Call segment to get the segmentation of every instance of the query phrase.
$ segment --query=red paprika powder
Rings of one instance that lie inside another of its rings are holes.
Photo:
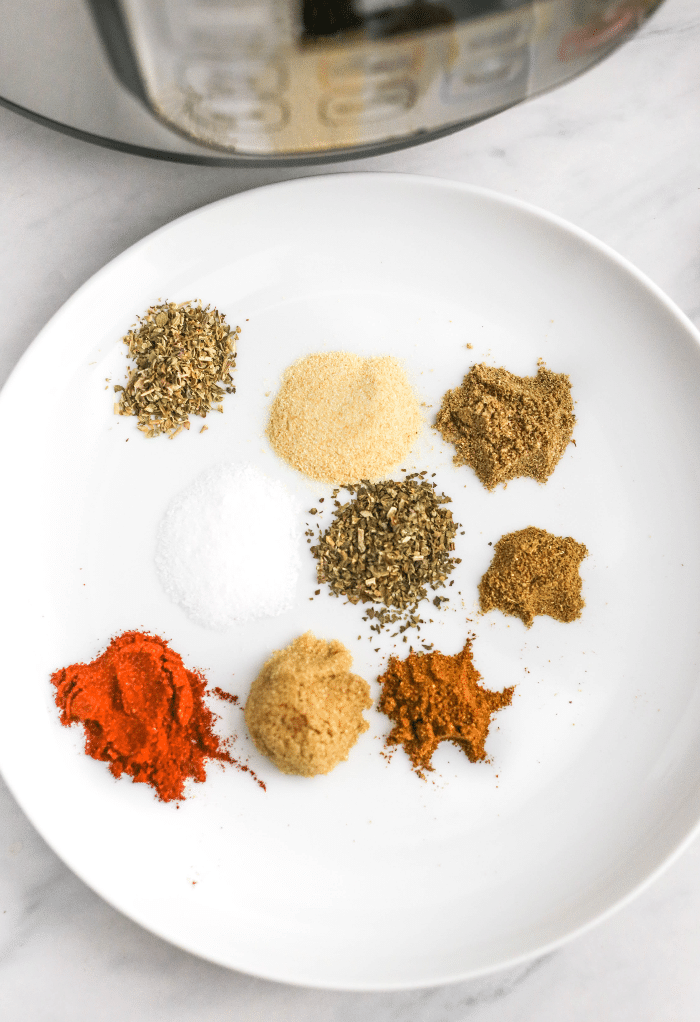
[[[190,777],[197,781],[206,780],[205,760],[212,759],[234,764],[244,770],[221,745],[213,730],[214,716],[203,703],[206,681],[200,672],[187,670],[180,656],[158,636],[132,631],[114,638],[104,653],[89,664],[78,663],[55,672],[51,677],[62,724],[82,723],[85,731],[85,751],[93,758],[107,762],[112,773],[117,778],[126,773],[135,781],[151,784],[163,802],[183,799],[184,783]]]

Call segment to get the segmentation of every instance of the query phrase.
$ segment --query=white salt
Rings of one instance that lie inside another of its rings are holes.
[[[224,463],[207,470],[172,500],[159,526],[156,543],[155,563],[160,580],[168,597],[182,608],[191,619],[207,628],[222,630],[234,624],[266,616],[276,616],[292,608],[300,565],[301,524],[300,505],[281,483],[267,477],[249,463]]]

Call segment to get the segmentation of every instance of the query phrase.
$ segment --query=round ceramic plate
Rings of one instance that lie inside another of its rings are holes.
[[[74,871],[114,906],[164,938],[214,962],[278,980],[357,990],[429,985],[470,977],[540,953],[599,919],[650,879],[690,837],[700,816],[700,532],[697,522],[700,470],[700,349],[694,328],[657,289],[615,254],[571,225],[513,200],[456,184],[386,174],[337,176],[289,182],[224,200],[169,225],[130,249],[90,280],[50,322],[17,367],[0,399],[4,493],[3,610],[5,666],[0,684],[0,769],[39,832]],[[60,727],[49,678],[56,668],[91,659],[123,629],[146,629],[162,636],[214,685],[244,697],[266,657],[306,630],[347,644],[376,698],[389,653],[406,654],[409,644],[371,632],[362,611],[322,591],[316,598],[315,563],[306,546],[294,610],[281,616],[214,633],[194,624],[163,595],[153,564],[155,530],[170,499],[204,469],[222,460],[247,460],[286,484],[309,509],[332,490],[303,478],[274,456],[263,434],[268,408],[284,368],[300,355],[328,349],[401,356],[426,415],[423,434],[403,468],[425,470],[453,501],[460,561],[442,610],[426,602],[421,641],[455,654],[473,632],[475,663],[490,690],[516,685],[512,706],[496,714],[487,743],[488,761],[473,765],[454,745],[440,746],[427,781],[415,776],[402,749],[382,755],[389,722],[373,707],[369,727],[345,763],[315,780],[282,775],[253,749],[238,706],[217,702],[222,735],[236,734],[235,750],[267,784],[265,793],[246,774],[214,764],[178,808],[84,755],[81,729]],[[478,361],[533,375],[539,358],[571,378],[577,418],[574,439],[546,486],[524,478],[487,493],[431,427],[442,396]],[[194,298],[217,305],[241,331],[235,393],[216,414],[176,438],[145,439],[129,420],[113,415],[113,384],[123,381],[127,365],[122,336],[152,302]],[[477,612],[477,586],[501,534],[532,525],[586,544],[590,554],[582,566],[585,610],[574,624],[539,617],[528,631],[518,619]]]

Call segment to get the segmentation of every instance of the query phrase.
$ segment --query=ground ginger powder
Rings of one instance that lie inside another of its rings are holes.
[[[572,437],[575,419],[568,375],[550,372],[540,359],[536,377],[519,377],[503,369],[480,364],[472,366],[459,387],[445,393],[435,425],[445,440],[456,446],[454,464],[471,466],[484,486],[489,490],[516,477],[529,476],[544,484],[557,465]]]
[[[529,527],[522,530],[504,535],[496,544],[491,565],[479,583],[480,609],[484,613],[492,609],[500,609],[504,614],[519,617],[529,629],[536,615],[547,615],[566,624],[578,618],[585,604],[581,595],[582,581],[579,574],[580,563],[588,554],[587,548],[570,537],[558,537],[538,528]]]
[[[316,639],[311,632],[306,632],[284,649],[273,653],[253,683],[245,707],[245,720],[256,747],[284,773],[310,777],[328,773],[339,763],[345,760],[359,737],[369,726],[361,712],[372,704],[368,682],[351,672],[352,655],[341,642]]]
[[[441,742],[448,740],[463,750],[471,762],[486,760],[485,744],[493,713],[511,704],[514,686],[499,692],[492,692],[479,686],[481,676],[473,665],[471,643],[469,639],[462,650],[452,657],[437,651],[425,654],[411,653],[404,661],[391,657],[386,671],[378,680],[383,686],[378,708],[392,720],[394,725],[386,740],[388,746],[402,745],[418,775],[424,778],[424,772],[432,770],[432,756]]]
[[[272,405],[266,434],[275,452],[295,468],[315,480],[342,485],[383,478],[409,454],[420,432],[422,421],[418,403],[399,360],[390,356],[364,358],[352,353],[336,351],[309,355],[292,364],[283,375],[281,387]]]

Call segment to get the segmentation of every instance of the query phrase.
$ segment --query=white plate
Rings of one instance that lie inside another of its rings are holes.
[[[171,942],[216,962],[262,976],[324,987],[372,989],[429,985],[465,978],[541,953],[601,917],[651,878],[690,837],[700,816],[700,530],[696,521],[700,472],[700,350],[696,331],[659,291],[619,257],[574,227],[516,201],[456,184],[391,175],[346,175],[289,182],[224,200],[169,225],[127,251],[88,282],[49,323],[13,373],[0,402],[4,491],[4,669],[0,686],[0,769],[39,832],[79,876],[119,909]],[[381,753],[389,722],[372,708],[370,730],[333,774],[312,780],[282,776],[252,748],[238,706],[221,705],[222,728],[268,785],[265,794],[244,774],[214,765],[181,806],[158,803],[149,787],[119,780],[82,752],[82,732],[60,727],[48,677],[54,669],[95,656],[116,632],[136,627],[159,633],[212,683],[244,696],[266,656],[306,629],[346,642],[372,687],[394,643],[369,641],[361,610],[324,594],[313,600],[315,562],[307,555],[293,612],[220,634],[196,626],[161,593],[153,565],[154,531],[169,499],[205,467],[223,458],[250,460],[291,487],[309,508],[331,489],[305,481],[274,456],[262,435],[269,401],[284,367],[303,353],[337,349],[401,355],[431,422],[444,391],[481,359],[528,375],[539,357],[571,377],[578,419],[575,440],[545,487],[525,479],[488,494],[468,469],[452,467],[451,451],[428,425],[407,467],[429,468],[463,524],[451,601],[424,633],[444,652],[456,652],[473,629],[475,661],[488,688],[517,685],[513,705],[496,716],[487,745],[492,762],[473,765],[453,746],[441,746],[427,783],[411,772],[402,749],[388,763]],[[242,328],[235,394],[226,398],[224,415],[210,415],[208,431],[146,441],[131,421],[113,416],[113,386],[126,372],[122,335],[151,302],[195,298],[214,303]],[[529,632],[517,619],[476,614],[477,584],[500,534],[531,524],[585,543],[583,617],[568,626],[540,617]]]

